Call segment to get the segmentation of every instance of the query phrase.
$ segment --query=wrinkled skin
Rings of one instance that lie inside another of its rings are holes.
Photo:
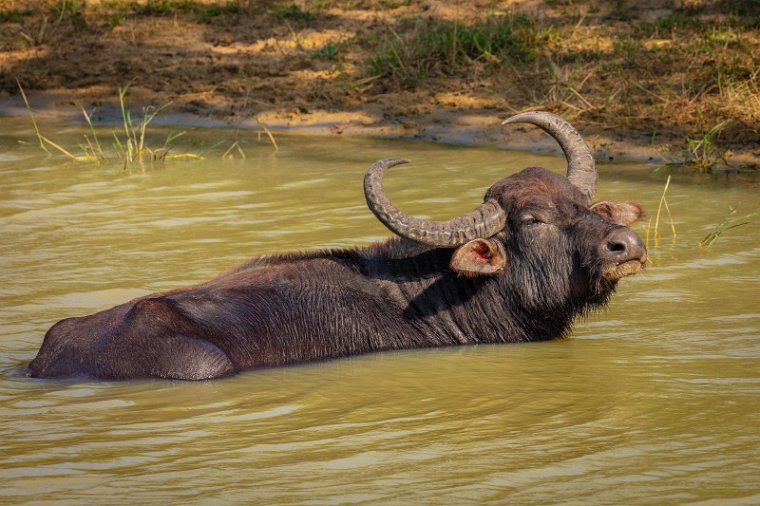
[[[62,320],[49,330],[39,353],[29,366],[28,374],[35,377],[83,376],[116,379],[154,377],[199,380],[231,375],[249,368],[270,367],[386,350],[483,343],[535,341],[559,338],[568,332],[575,317],[606,303],[620,278],[640,271],[647,255],[639,237],[626,226],[641,215],[641,208],[634,204],[616,205],[606,202],[588,208],[581,192],[564,177],[539,168],[530,168],[494,184],[485,196],[497,198],[509,216],[503,231],[489,238],[474,240],[458,248],[434,248],[399,238],[361,248],[256,258],[197,287],[146,296],[90,316]]]

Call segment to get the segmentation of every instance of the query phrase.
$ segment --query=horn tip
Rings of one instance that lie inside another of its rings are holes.
[[[527,111],[520,113],[516,114],[504,120],[501,124],[503,125],[522,122],[527,118],[543,117],[549,119],[560,118],[560,117],[550,112],[546,111]]]
[[[393,167],[397,165],[403,164],[411,162],[411,160],[407,158],[401,157],[391,157],[389,158],[381,159],[370,166],[370,169],[376,169],[378,168],[385,169]]]

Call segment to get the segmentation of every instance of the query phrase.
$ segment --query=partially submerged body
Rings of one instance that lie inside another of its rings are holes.
[[[640,271],[647,254],[639,238],[626,225],[642,213],[638,205],[589,204],[596,178],[590,153],[567,136],[569,125],[555,116],[532,114],[521,119],[539,124],[556,136],[568,155],[570,170],[569,178],[531,167],[492,185],[478,210],[449,222],[427,222],[404,215],[385,199],[382,189],[382,173],[403,160],[384,160],[370,167],[364,184],[371,210],[400,237],[361,248],[257,258],[197,287],[150,295],[86,317],[65,319],[51,328],[37,357],[30,363],[29,374],[36,377],[84,376],[115,379],[154,377],[200,380],[230,375],[246,369],[329,359],[377,351],[467,344],[545,340],[564,336],[575,317],[606,303],[620,277]]]

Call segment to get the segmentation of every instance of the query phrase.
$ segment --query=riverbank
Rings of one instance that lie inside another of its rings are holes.
[[[18,82],[27,90],[35,115],[81,121],[83,106],[98,121],[110,121],[118,111],[118,90],[129,83],[129,103],[157,106],[172,104],[161,113],[165,120],[191,124],[300,129],[322,133],[413,137],[447,142],[555,149],[540,133],[530,130],[530,135],[500,126],[500,121],[517,112],[539,108],[561,114],[577,126],[599,158],[651,160],[685,159],[702,155],[719,164],[749,169],[760,167],[760,26],[753,2],[689,1],[617,1],[613,9],[601,1],[512,0],[499,2],[377,1],[220,2],[213,0],[78,1],[42,0],[32,4],[10,0],[0,12],[0,115],[28,114],[18,93]],[[707,139],[711,152],[688,154],[690,146]]]

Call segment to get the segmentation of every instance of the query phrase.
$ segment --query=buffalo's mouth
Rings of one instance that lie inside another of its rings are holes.
[[[627,276],[636,274],[640,272],[646,263],[646,257],[642,257],[641,259],[634,259],[619,263],[615,263],[607,266],[603,269],[603,276],[606,280],[615,281]]]

